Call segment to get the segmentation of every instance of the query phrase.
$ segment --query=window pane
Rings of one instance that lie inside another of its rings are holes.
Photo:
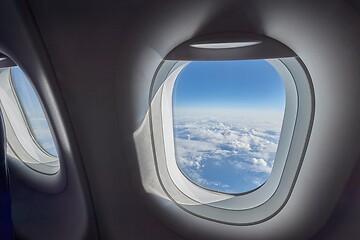
[[[241,193],[253,190],[266,182],[271,173],[278,145],[285,107],[285,89],[282,79],[274,68],[266,60],[243,60],[239,61],[204,61],[190,62],[182,71],[176,80],[173,92],[174,139],[177,164],[185,176],[199,186],[212,190],[229,193]]]
[[[38,98],[31,84],[25,75],[19,67],[11,67],[11,73],[12,83],[26,119],[29,127],[33,136],[37,142],[45,151],[54,156],[58,156],[58,155],[47,121],[44,113]]]

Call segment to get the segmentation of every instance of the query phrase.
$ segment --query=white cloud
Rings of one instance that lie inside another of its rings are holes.
[[[252,158],[250,162],[236,162],[234,160],[231,164],[236,168],[245,170],[257,173],[265,173],[270,174],[272,169],[272,166],[271,166],[263,159]]]
[[[211,189],[217,188],[215,189],[220,189],[226,192],[230,187],[228,184],[224,184],[220,181],[210,181],[207,179],[201,176],[200,172],[192,171],[188,174],[188,177],[197,184],[207,188],[213,188]]]
[[[212,161],[214,167],[226,164],[236,169],[241,170],[249,176],[252,172],[253,176],[251,180],[256,186],[265,181],[264,177],[268,176],[271,172],[280,134],[282,118],[274,118],[271,122],[267,119],[263,120],[258,118],[254,119],[250,119],[242,116],[236,118],[220,116],[212,118],[192,115],[174,119],[176,155],[178,163],[184,172],[189,175],[188,177],[197,183],[205,187],[210,185],[216,188],[220,186],[225,189],[225,185],[230,186],[219,181],[209,181],[203,174],[208,167],[207,162]]]

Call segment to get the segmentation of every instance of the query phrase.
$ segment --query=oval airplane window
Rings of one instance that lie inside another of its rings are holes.
[[[242,194],[256,189],[267,181],[271,173],[276,156],[284,115],[286,98],[283,80],[273,66],[265,60],[233,60],[231,61],[193,61],[186,66],[177,77],[173,90],[173,117],[175,156],[177,164],[182,173],[191,181],[199,186],[209,190],[231,194]]]

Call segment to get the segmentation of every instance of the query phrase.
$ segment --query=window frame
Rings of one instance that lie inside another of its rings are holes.
[[[295,101],[298,107],[292,112],[295,116],[292,123],[285,115],[281,135],[288,131],[289,141],[285,141],[284,137],[280,136],[278,151],[283,152],[284,158],[283,167],[277,167],[279,165],[278,153],[274,163],[273,171],[268,180],[264,185],[253,191],[244,194],[234,195],[215,192],[201,188],[187,179],[188,183],[185,188],[173,183],[169,169],[166,165],[170,162],[168,158],[169,150],[166,150],[166,145],[171,145],[173,138],[169,137],[169,128],[173,133],[173,128],[163,126],[163,120],[167,120],[167,124],[172,123],[172,114],[164,113],[163,109],[164,103],[163,98],[167,78],[179,70],[179,66],[185,62],[178,61],[164,60],[159,67],[153,81],[149,96],[149,115],[152,144],[158,179],[167,196],[185,211],[197,216],[214,221],[234,225],[249,225],[264,221],[273,216],[283,207],[289,197],[298,175],[304,156],[311,130],[314,108],[314,96],[310,77],[299,57],[293,57],[268,60],[276,69],[284,80],[284,74],[291,78],[288,82],[294,84],[298,97]],[[211,192],[213,197],[205,196],[200,199],[194,192],[200,191]],[[273,181],[271,191],[265,192],[266,186],[270,186]],[[184,194],[184,190],[187,186],[192,189]],[[286,98],[288,102],[288,89],[286,88]],[[285,112],[289,110],[287,102]],[[277,177],[279,181],[270,180]],[[175,156],[173,154],[177,170]],[[171,100],[168,105],[172,106]],[[286,151],[280,149],[285,147]],[[298,146],[297,149],[291,146]],[[287,142],[288,146],[283,145]]]
[[[38,142],[36,138],[33,130],[31,126],[30,125],[29,120],[26,114],[25,115],[25,110],[19,98],[19,96],[13,82],[13,78],[11,68],[10,69],[10,77],[9,75],[10,81],[10,85],[16,100],[19,109],[21,113],[25,123],[27,129],[35,144],[46,154],[52,157],[57,158],[59,157],[57,156],[52,154],[42,147],[40,143]],[[48,119],[47,120],[46,113],[38,96],[35,89],[32,85],[31,81],[26,77],[26,78],[35,94],[36,95],[44,115],[46,119],[47,124],[49,128],[49,130],[51,130]],[[54,138],[52,134],[51,133],[52,140],[54,143]]]
[[[7,143],[8,149],[7,154],[9,157],[22,163],[27,167],[36,172],[45,175],[56,175],[60,170],[60,162],[59,157],[51,155],[42,148],[37,142],[29,128],[27,120],[23,111],[22,107],[17,98],[17,94],[12,86],[11,71],[11,67],[2,68],[3,73],[7,79],[1,83],[2,85],[0,91],[7,94],[1,94],[0,99],[0,107],[2,112],[3,112],[7,135]],[[46,119],[51,132],[52,131],[50,122]],[[53,143],[56,145],[56,141],[52,134]],[[47,118],[46,113],[42,107],[45,117]],[[37,95],[35,88],[33,87],[36,95]],[[41,101],[38,97],[41,106],[42,105]]]

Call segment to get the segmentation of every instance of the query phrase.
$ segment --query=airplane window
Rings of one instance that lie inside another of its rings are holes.
[[[29,127],[33,136],[39,145],[48,153],[54,156],[58,156],[58,155],[47,121],[41,105],[31,84],[25,75],[19,67],[11,67],[11,78],[13,85],[15,91],[27,121]]]
[[[3,113],[7,137],[7,155],[15,159],[20,160],[28,167],[38,172],[51,175],[57,173],[60,168],[60,164],[57,149],[51,132],[50,127],[40,101],[30,81],[21,69],[17,66],[0,68],[0,108]]]
[[[149,193],[159,194],[159,187],[165,191],[164,199],[168,197],[181,208],[200,217],[226,223],[245,225],[266,219],[279,210],[290,194],[300,168],[311,129],[314,106],[311,80],[299,57],[282,58],[231,60],[165,60],[159,66],[154,76],[149,95],[149,107],[148,117],[134,134],[139,159],[143,174],[143,185]],[[147,156],[149,150],[143,142],[147,133],[151,134],[154,165],[149,178],[149,160]],[[161,185],[154,185],[152,177],[157,178]]]
[[[267,181],[271,173],[275,159],[285,110],[285,89],[283,81],[279,74],[272,65],[265,60],[238,60],[234,61],[192,61],[181,72],[176,79],[173,91],[173,116],[175,155],[177,164],[182,173],[192,182],[204,188],[222,193],[236,194],[248,192],[259,187]]]

